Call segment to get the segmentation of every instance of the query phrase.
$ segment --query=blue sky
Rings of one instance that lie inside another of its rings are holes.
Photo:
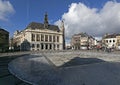
[[[101,11],[107,2],[111,2],[109,1],[115,2],[115,0],[0,0],[0,3],[3,4],[5,3],[3,2],[8,2],[10,3],[2,7],[1,5],[0,7],[2,8],[6,8],[6,9],[12,7],[11,11],[6,10],[6,12],[2,14],[0,9],[0,17],[4,17],[2,18],[0,18],[0,26],[10,32],[10,36],[12,36],[15,30],[21,30],[25,29],[25,28],[29,23],[33,21],[38,22],[39,22],[43,23],[45,11],[46,12],[48,13],[49,23],[53,24],[57,22],[58,22],[59,25],[59,20],[64,19],[66,19],[65,25],[66,24],[68,24],[64,27],[67,27],[67,25],[69,25],[66,18],[64,15],[66,14],[67,15],[72,7],[73,6],[72,3],[76,3],[77,6],[76,7],[79,5],[79,6],[84,8],[84,7],[88,9],[93,10],[93,8],[97,9],[98,10],[94,12],[97,14],[97,12]],[[120,1],[120,0],[116,0],[118,1],[115,3],[119,3]],[[83,9],[81,8],[78,10],[80,11]],[[100,35],[96,35],[94,36],[98,36]],[[67,29],[68,30],[70,28],[67,28]],[[81,31],[82,30],[78,31],[81,32]],[[85,32],[85,31],[86,30],[82,31]],[[67,32],[70,33],[72,32]],[[68,34],[66,35],[69,36]],[[71,27],[70,29],[72,29]],[[90,34],[92,34],[91,32]],[[70,37],[66,37],[68,38]],[[82,4],[79,4],[80,3]]]

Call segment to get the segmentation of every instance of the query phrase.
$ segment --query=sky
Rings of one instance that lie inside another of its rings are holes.
[[[17,30],[21,30],[25,29],[28,24],[32,22],[36,22],[43,23],[44,21],[44,15],[47,11],[48,15],[49,23],[52,24],[58,25],[60,27],[61,20],[64,20],[65,30],[66,39],[70,39],[72,35],[82,32],[85,32],[94,37],[98,38],[102,36],[106,33],[120,33],[120,0],[0,0],[0,27],[10,32],[10,36],[13,36],[13,33]]]

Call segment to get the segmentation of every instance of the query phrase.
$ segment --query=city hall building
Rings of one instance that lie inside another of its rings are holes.
[[[30,51],[36,50],[34,51],[38,50],[36,51],[43,50],[63,50],[65,47],[64,28],[64,24],[63,20],[61,23],[61,27],[59,30],[59,27],[55,25],[50,25],[48,21],[48,17],[47,12],[44,17],[44,23],[40,23],[34,22],[30,23],[24,30],[20,31],[16,31],[14,34],[13,41],[14,45],[14,49],[17,50],[25,51],[29,51],[32,50]]]

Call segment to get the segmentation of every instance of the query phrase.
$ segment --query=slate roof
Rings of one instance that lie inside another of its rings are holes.
[[[74,36],[79,36],[80,35],[82,37],[88,37],[90,36],[86,33],[82,33],[84,32],[78,34],[74,34]]]
[[[116,36],[120,36],[120,34],[109,34],[103,37],[105,38],[103,39],[108,38],[116,38]]]
[[[85,33],[80,33],[81,37],[89,37],[89,35]]]
[[[76,36],[79,37],[86,37],[91,38],[95,40],[95,38],[90,35],[89,35],[86,33],[80,32],[82,33],[76,34],[75,33],[72,37]]]
[[[0,31],[6,33],[10,33],[4,29],[3,30],[0,26]]]
[[[50,25],[49,23],[48,28],[44,28],[44,24],[35,22],[31,22],[26,28],[27,29],[31,28],[32,29],[42,29],[40,30],[44,29],[48,29],[54,31],[58,31],[59,33],[60,29],[57,27],[59,26],[54,25]]]

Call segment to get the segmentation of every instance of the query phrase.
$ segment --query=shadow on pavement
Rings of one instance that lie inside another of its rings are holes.
[[[59,67],[67,67],[81,65],[92,64],[97,63],[104,62],[106,61],[96,58],[84,58],[76,57],[70,60],[70,61],[65,63],[61,66]]]

